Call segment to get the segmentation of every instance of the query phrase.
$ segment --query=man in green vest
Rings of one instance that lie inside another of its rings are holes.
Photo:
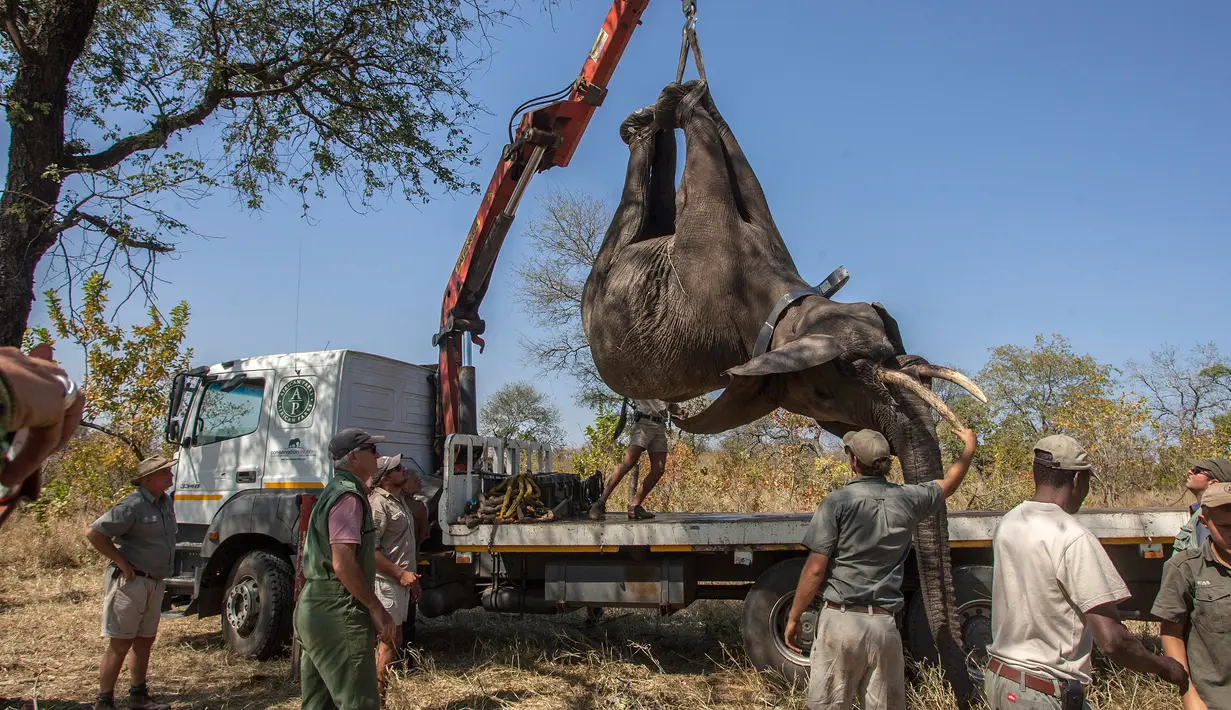
[[[375,594],[375,528],[368,499],[368,482],[377,469],[377,446],[385,437],[370,435],[355,427],[338,432],[330,441],[329,449],[336,475],[323,490],[312,511],[303,552],[302,567],[305,581],[294,614],[294,628],[301,647],[301,707],[305,710],[379,710],[381,705],[378,691],[374,644],[377,638],[394,643],[394,622]]]

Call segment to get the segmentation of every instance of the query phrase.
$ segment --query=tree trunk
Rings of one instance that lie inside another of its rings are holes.
[[[8,171],[4,193],[0,200],[0,345],[20,346],[34,298],[34,274],[41,257],[54,245],[57,234],[51,227],[63,182],[45,175],[49,167],[64,164],[64,124],[68,94],[69,72],[85,47],[96,13],[99,0],[54,0],[42,6],[40,16],[30,18],[22,29],[14,19],[9,22],[9,42],[21,50],[17,72],[9,94],[7,118],[11,128]]]

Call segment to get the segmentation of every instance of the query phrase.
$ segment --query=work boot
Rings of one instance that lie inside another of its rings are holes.
[[[107,693],[99,692],[94,706],[94,710],[116,710],[117,707],[114,701],[113,693]]]
[[[130,686],[128,701],[127,706],[130,710],[171,710],[170,704],[159,703],[150,698],[145,683],[137,686]]]
[[[590,509],[588,515],[589,519],[593,521],[600,521],[605,520],[605,503],[599,502],[601,503],[595,503]]]
[[[630,520],[642,520],[653,519],[655,515],[646,510],[640,505],[629,507],[628,512],[628,516]]]

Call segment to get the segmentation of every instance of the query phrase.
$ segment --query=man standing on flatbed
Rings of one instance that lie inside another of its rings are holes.
[[[903,646],[894,615],[905,606],[901,582],[915,527],[924,518],[937,512],[957,489],[969,469],[976,445],[976,435],[968,429],[956,432],[964,444],[963,453],[940,480],[914,485],[898,485],[885,480],[893,462],[889,445],[883,434],[870,430],[848,432],[842,439],[852,468],[860,476],[822,499],[805,535],[804,544],[811,551],[802,571],[784,633],[786,645],[800,653],[799,622],[819,590],[823,599],[810,656],[810,677],[807,705],[810,710],[850,710],[857,695],[863,710],[898,710],[906,707]]]
[[[643,503],[665,472],[668,450],[666,431],[667,424],[672,416],[680,416],[682,411],[678,404],[664,402],[660,400],[632,400],[634,407],[633,422],[624,460],[609,479],[599,499],[590,509],[589,518],[596,521],[605,519],[606,502],[625,475],[638,463],[643,452],[649,451],[650,463],[650,472],[642,481],[628,509],[629,520],[653,519],[654,515],[644,509]]]
[[[1003,516],[993,537],[992,643],[988,648],[990,659],[984,682],[985,698],[991,710],[1088,710],[1083,688],[1090,683],[1091,657],[1094,644],[1110,659],[1127,668],[1153,674],[1185,690],[1188,679],[1184,667],[1173,659],[1150,654],[1120,621],[1117,603],[1132,596],[1097,538],[1074,517],[1089,491],[1092,468],[1085,449],[1070,436],[1052,435],[1035,444],[1033,470],[1036,494]]]

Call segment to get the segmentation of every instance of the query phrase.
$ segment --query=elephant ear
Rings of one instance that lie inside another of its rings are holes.
[[[742,365],[727,370],[726,374],[738,377],[755,377],[801,371],[823,364],[839,356],[843,350],[840,342],[835,337],[819,334],[809,334],[769,352],[753,358]]]

